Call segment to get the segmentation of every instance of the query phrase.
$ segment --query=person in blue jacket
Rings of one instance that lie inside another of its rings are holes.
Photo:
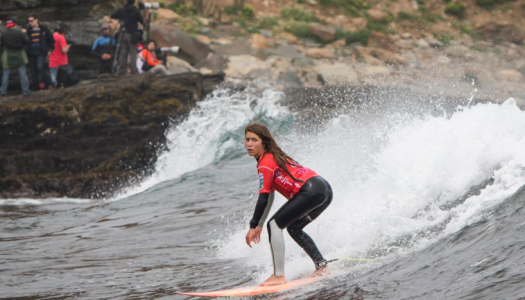
[[[107,24],[102,25],[102,36],[96,39],[93,45],[92,49],[92,53],[99,58],[99,74],[108,74],[112,73],[112,68],[114,60],[116,46],[116,42],[111,33],[111,27]]]

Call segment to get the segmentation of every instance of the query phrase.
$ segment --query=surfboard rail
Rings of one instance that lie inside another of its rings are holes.
[[[311,284],[318,282],[321,279],[318,277],[309,277],[290,281],[284,284],[272,286],[254,286],[231,289],[217,291],[203,292],[187,292],[177,291],[177,294],[192,296],[205,297],[235,297],[250,296],[273,293],[290,290]]]

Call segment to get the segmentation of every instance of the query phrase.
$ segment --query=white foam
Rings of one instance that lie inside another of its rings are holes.
[[[71,198],[64,197],[62,198],[57,198],[35,199],[27,198],[5,199],[0,199],[0,205],[11,205],[15,206],[22,205],[32,205],[36,206],[40,205],[59,204],[89,204],[94,202],[94,200],[87,199]]]
[[[218,159],[229,149],[243,146],[242,141],[236,141],[235,137],[242,137],[244,126],[258,116],[267,120],[286,118],[289,114],[288,110],[276,103],[283,98],[283,93],[274,89],[268,88],[261,93],[256,93],[253,89],[248,89],[242,92],[232,92],[220,89],[213,92],[207,100],[199,102],[196,108],[192,110],[188,118],[178,125],[173,127],[166,133],[168,150],[160,155],[157,161],[154,174],[137,186],[125,190],[113,199],[117,200],[144,191],[158,183],[178,177],[183,174],[205,166]]]
[[[484,210],[500,203],[525,183],[525,113],[518,108],[512,98],[502,104],[479,104],[473,107],[462,108],[450,117],[420,117],[416,118],[400,115],[393,115],[363,122],[356,120],[359,116],[340,116],[331,121],[320,134],[288,139],[281,147],[301,163],[315,170],[332,184],[335,196],[332,205],[317,221],[306,227],[306,231],[313,237],[327,258],[342,257],[359,257],[374,249],[387,252],[403,246],[399,238],[429,231],[432,226],[449,220],[444,231],[439,235],[429,235],[419,241],[419,247],[458,230],[482,217]],[[271,259],[265,230],[262,243],[251,250],[242,242],[247,229],[243,226],[220,245],[218,256],[224,258],[246,258],[246,264],[261,266],[258,281],[271,274]],[[293,277],[313,270],[313,265],[298,246],[286,234],[287,276]],[[450,210],[439,209],[441,205],[461,197],[473,186],[477,185],[492,177],[495,181],[480,192],[479,196],[469,197],[465,202]],[[273,212],[285,201],[281,198],[274,206]]]

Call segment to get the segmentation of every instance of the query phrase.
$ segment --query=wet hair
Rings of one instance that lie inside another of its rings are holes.
[[[275,163],[277,163],[281,169],[283,169],[294,181],[303,182],[303,181],[295,178],[289,171],[286,166],[286,162],[287,163],[293,166],[301,166],[300,164],[289,156],[283,151],[282,151],[266,126],[260,123],[252,122],[245,127],[245,135],[249,132],[256,134],[262,141],[263,146],[266,153],[272,153]]]
[[[153,39],[149,39],[151,40],[147,40],[145,44],[147,48],[147,46],[151,43],[154,43],[156,48],[158,46],[157,42]]]
[[[28,16],[28,18],[38,19],[38,15],[35,13],[30,13]]]

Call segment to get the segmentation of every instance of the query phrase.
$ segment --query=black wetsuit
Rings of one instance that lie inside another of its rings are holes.
[[[274,276],[284,276],[284,257],[285,247],[284,242],[283,231],[286,227],[290,235],[309,256],[313,261],[317,270],[326,266],[326,261],[309,235],[302,230],[314,220],[328,207],[332,200],[333,194],[331,187],[325,179],[319,176],[314,176],[305,181],[299,191],[276,212],[267,223],[274,268]],[[271,193],[261,193],[255,209],[253,218],[250,222],[250,228],[261,226],[268,213],[273,202],[273,192]],[[282,175],[282,172],[275,171],[273,175],[278,176]]]

